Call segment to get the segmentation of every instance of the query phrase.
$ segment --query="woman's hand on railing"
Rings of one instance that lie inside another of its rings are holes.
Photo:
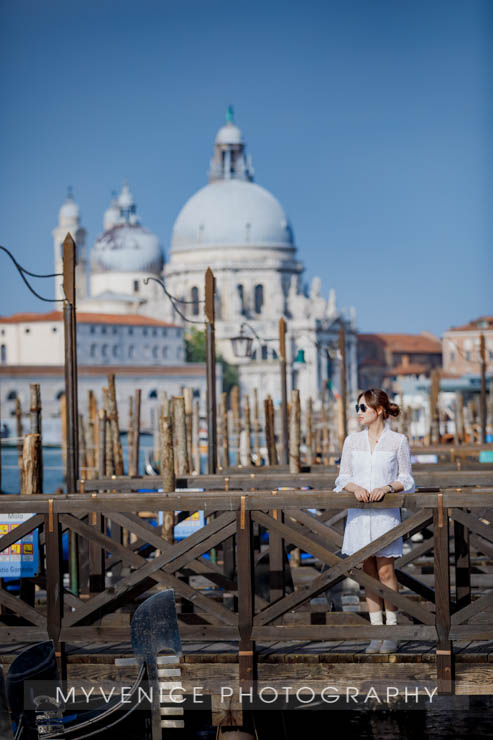
[[[368,502],[369,500],[369,492],[365,489],[355,484],[353,484],[353,489],[352,491],[356,499],[361,502]]]
[[[384,496],[387,491],[386,490],[387,486],[384,487],[376,488],[372,490],[369,494],[369,498],[368,499],[370,502],[382,500]]]

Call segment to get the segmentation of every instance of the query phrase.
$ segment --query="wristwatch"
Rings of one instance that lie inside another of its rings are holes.
[[[395,490],[392,484],[387,484],[390,490],[389,491],[390,493],[394,493],[395,491]]]

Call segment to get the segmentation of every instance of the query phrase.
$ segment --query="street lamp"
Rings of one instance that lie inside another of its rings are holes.
[[[239,335],[231,338],[233,352],[235,357],[243,359],[250,358],[252,357],[253,338],[245,334],[244,329],[244,322],[241,326]]]
[[[279,353],[281,388],[282,433],[282,463],[287,465],[289,462],[289,432],[288,415],[287,392],[286,363],[286,324],[285,320],[282,316],[279,320]],[[255,329],[246,322],[242,322],[239,335],[231,338],[233,352],[235,357],[240,358],[252,358],[252,352],[253,338],[245,334],[245,327],[249,329],[257,340],[266,342],[277,341],[273,338],[267,339],[259,337]]]
[[[144,279],[144,284],[153,281],[159,284],[171,303],[173,308],[184,321],[188,323],[199,324],[205,327],[206,355],[207,407],[208,449],[208,474],[215,474],[217,470],[217,417],[216,394],[216,365],[215,342],[215,278],[210,266],[205,273],[205,299],[197,302],[204,304],[205,321],[189,319],[176,304],[196,304],[197,300],[186,300],[175,297],[167,290],[165,283],[161,280],[151,276]]]

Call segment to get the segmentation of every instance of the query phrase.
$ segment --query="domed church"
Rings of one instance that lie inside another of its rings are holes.
[[[190,327],[173,308],[160,286],[153,281],[143,282],[149,277],[160,277],[171,294],[185,301],[180,309],[200,330],[203,319],[204,275],[209,266],[216,277],[216,330],[217,350],[232,364],[238,365],[241,389],[245,393],[261,388],[261,397],[270,394],[276,400],[280,398],[278,327],[279,318],[283,316],[287,321],[288,386],[299,388],[303,396],[318,397],[328,381],[336,392],[340,384],[337,339],[341,322],[346,328],[347,346],[348,392],[355,392],[357,387],[356,332],[354,312],[348,317],[337,309],[334,290],[330,290],[328,301],[322,295],[320,278],[314,278],[308,288],[302,281],[304,266],[298,258],[293,228],[285,211],[274,195],[255,182],[251,156],[247,152],[243,133],[233,120],[233,111],[229,107],[225,123],[216,134],[207,184],[189,198],[179,213],[173,227],[167,264],[158,238],[141,224],[133,196],[127,183],[112,201],[103,218],[103,231],[92,247],[89,264],[89,291],[86,291],[85,231],[80,227],[78,208],[70,195],[60,212],[59,224],[55,230],[55,261],[60,260],[60,245],[68,229],[75,238],[79,249],[78,283],[79,309],[90,312],[113,313],[137,313]],[[231,339],[239,334],[243,324],[243,333],[253,338],[253,355],[250,359],[234,357]]]

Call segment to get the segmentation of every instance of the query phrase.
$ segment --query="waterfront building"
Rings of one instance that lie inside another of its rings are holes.
[[[280,384],[278,327],[281,316],[286,320],[288,389],[298,387],[305,401],[311,395],[317,405],[324,389],[330,388],[337,396],[341,387],[341,356],[337,346],[340,327],[345,327],[348,396],[354,396],[358,387],[355,312],[339,310],[333,288],[325,299],[318,276],[307,286],[303,280],[304,266],[298,255],[293,228],[283,207],[273,195],[254,181],[253,165],[242,134],[229,109],[226,123],[217,131],[208,183],[185,203],[174,223],[167,264],[159,237],[142,224],[131,189],[126,182],[102,216],[103,232],[97,237],[87,259],[85,231],[78,206],[71,191],[59,212],[58,222],[53,231],[54,273],[62,273],[62,242],[69,231],[77,244],[77,269],[78,352],[80,367],[113,367],[118,376],[123,368],[135,368],[134,387],[138,387],[139,368],[156,368],[156,383],[160,368],[179,367],[183,385],[187,385],[190,374],[197,380],[197,371],[185,362],[184,334],[192,325],[183,316],[200,330],[204,328],[204,276],[209,266],[216,277],[216,332],[217,352],[238,369],[241,392],[250,393],[257,388],[261,400],[270,394],[278,404],[281,393]],[[60,367],[63,360],[63,335],[59,313],[6,317],[1,325],[1,363],[4,381],[11,367]],[[236,358],[230,341],[242,331],[254,339],[252,358]],[[162,279],[170,294],[183,301],[178,312],[155,280]],[[55,277],[55,297],[63,297],[61,278]],[[203,401],[205,376],[202,370],[198,391]],[[166,385],[161,390],[176,392]]]

